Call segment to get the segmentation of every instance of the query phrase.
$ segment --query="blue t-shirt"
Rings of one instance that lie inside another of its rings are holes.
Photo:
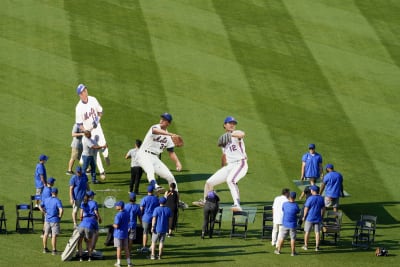
[[[319,178],[320,176],[320,164],[322,164],[322,156],[319,154],[315,152],[314,155],[313,155],[309,153],[304,154],[302,158],[302,162],[305,162],[305,167],[304,176],[307,177],[314,177]]]
[[[167,233],[169,228],[169,217],[171,217],[171,209],[165,206],[158,206],[160,207],[156,207],[153,212],[153,217],[156,217],[156,224],[154,227],[156,233]]]
[[[331,171],[324,176],[323,182],[325,185],[325,196],[333,198],[337,198],[340,197],[343,179],[342,175],[338,172],[334,171]]]
[[[38,163],[36,166],[34,177],[35,177],[35,187],[38,188],[43,188],[44,186],[41,180],[41,175],[43,175],[45,183],[46,181],[47,183],[47,175],[45,165],[41,163]]]
[[[293,202],[286,202],[282,204],[283,218],[282,225],[287,228],[297,228],[297,215],[300,211],[300,208],[299,208],[297,203]]]
[[[61,200],[56,197],[52,197],[45,199],[41,204],[42,208],[44,208],[46,213],[45,220],[47,222],[53,223],[56,222],[60,222],[59,213],[59,209],[62,208],[63,208]]]
[[[137,204],[129,203],[127,204],[126,204],[124,209],[127,211],[130,216],[129,228],[131,229],[135,229],[137,225],[137,218],[141,216],[140,206]]]
[[[79,227],[84,228],[95,230],[99,229],[98,228],[98,223],[96,217],[84,217],[79,225]]]
[[[317,223],[322,222],[322,216],[321,211],[325,206],[324,199],[322,196],[318,195],[310,195],[312,196],[308,197],[303,207],[307,207],[308,209],[306,220],[313,223]]]
[[[124,210],[120,210],[115,216],[114,220],[114,224],[116,224],[119,226],[116,228],[114,228],[114,235],[113,233],[114,238],[123,239],[124,239],[128,238],[129,222],[129,214]]]
[[[142,221],[147,223],[151,223],[153,212],[155,208],[159,206],[159,201],[157,197],[153,195],[147,195],[141,200],[140,207],[142,207],[144,208],[142,216]]]
[[[83,200],[87,190],[87,187],[88,179],[86,174],[82,174],[81,176],[75,175],[72,176],[70,180],[69,185],[74,187],[73,190],[73,199],[76,200]]]
[[[51,192],[52,188],[47,186],[45,187],[44,188],[41,195],[41,201],[43,201],[47,198],[51,197]]]

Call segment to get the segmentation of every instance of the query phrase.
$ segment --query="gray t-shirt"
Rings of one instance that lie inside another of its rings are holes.
[[[71,145],[71,148],[76,148],[80,150],[82,150],[82,136],[77,136],[79,137],[73,137]],[[72,134],[77,133],[81,133],[81,131],[78,125],[76,124],[74,124],[72,130]]]

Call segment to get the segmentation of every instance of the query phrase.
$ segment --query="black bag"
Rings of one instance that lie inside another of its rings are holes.
[[[388,256],[388,250],[386,250],[386,249],[382,247],[378,247],[377,249],[376,247],[375,255],[378,256]]]

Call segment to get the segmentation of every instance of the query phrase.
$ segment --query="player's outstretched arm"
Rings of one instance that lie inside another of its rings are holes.
[[[170,150],[169,155],[171,159],[171,160],[175,162],[176,168],[177,171],[181,171],[182,170],[182,166],[180,162],[178,157],[174,151],[171,151]]]

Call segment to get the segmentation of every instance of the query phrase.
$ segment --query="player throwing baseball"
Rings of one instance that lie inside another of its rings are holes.
[[[174,144],[171,137],[176,135],[167,131],[168,126],[172,123],[172,115],[168,113],[160,114],[161,118],[159,124],[156,124],[150,127],[138,152],[137,158],[139,164],[146,173],[149,183],[155,186],[155,190],[159,193],[164,193],[165,189],[158,185],[155,179],[155,174],[167,180],[169,185],[172,183],[177,183],[173,175],[166,165],[160,160],[159,156],[165,149],[168,151],[170,159],[175,162],[177,172],[182,170],[182,166],[174,150],[175,145]],[[179,190],[177,186],[175,190]]]
[[[204,199],[192,203],[195,205],[200,206],[204,206],[205,201],[208,192],[214,190],[214,187],[226,181],[230,190],[233,201],[232,210],[241,210],[240,201],[240,196],[238,183],[246,174],[248,169],[247,160],[247,156],[245,150],[244,138],[246,134],[242,131],[236,129],[237,122],[235,118],[231,116],[225,118],[223,126],[226,133],[220,136],[218,142],[218,146],[222,148],[222,157],[221,161],[222,167],[206,181],[204,191]]]
[[[88,95],[87,87],[83,84],[79,84],[76,90],[80,98],[80,100],[76,106],[76,123],[80,128],[83,133],[86,129],[87,130],[91,131],[92,139],[93,137],[99,146],[105,146],[106,142],[104,134],[101,125],[100,120],[103,114],[103,109],[96,98]],[[100,179],[105,179],[105,173],[101,158],[99,153],[97,153],[96,164],[100,174]],[[110,164],[109,157],[108,158],[109,152],[107,148],[101,150],[102,154],[108,166]]]

